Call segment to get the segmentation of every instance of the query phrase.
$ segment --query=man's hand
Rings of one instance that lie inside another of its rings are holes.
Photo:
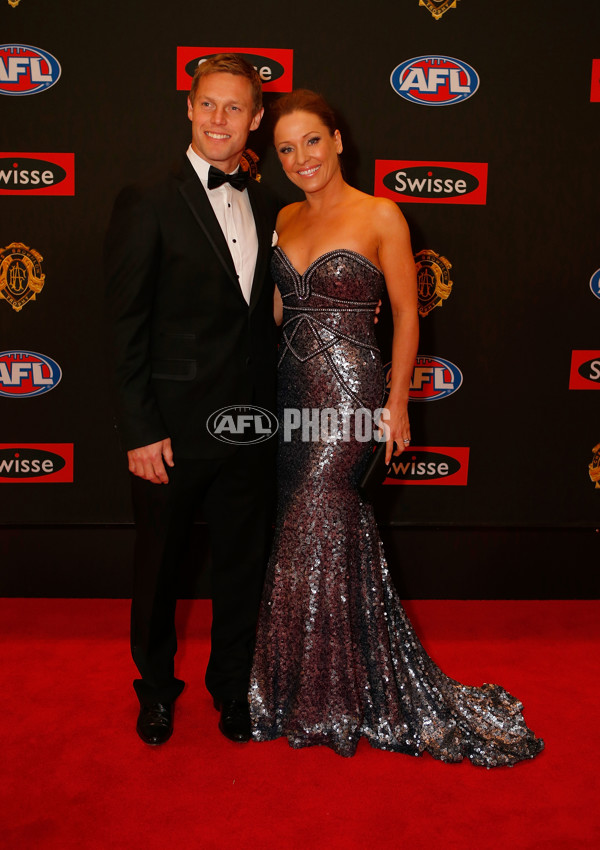
[[[169,479],[164,463],[170,467],[174,467],[173,455],[170,437],[158,442],[128,451],[129,470],[132,474],[156,484],[168,483]]]

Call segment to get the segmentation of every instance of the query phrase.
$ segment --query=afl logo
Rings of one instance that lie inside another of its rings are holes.
[[[600,300],[600,269],[598,269],[592,276],[590,280],[590,286],[591,290],[596,297]]]
[[[263,408],[251,405],[233,406],[222,408],[211,415],[206,424],[207,429],[212,436],[221,442],[237,445],[263,442],[271,438],[277,432],[279,423],[274,414]]]
[[[448,396],[457,391],[462,385],[463,377],[459,368],[451,362],[441,358],[424,355],[417,355],[409,389],[409,401],[428,401],[437,400]],[[391,362],[384,365],[385,381],[385,393],[387,398],[391,385]]]
[[[20,96],[36,94],[49,88],[57,82],[61,75],[61,67],[56,58],[49,53],[39,48],[27,45],[7,44],[0,46],[0,94]]]
[[[431,401],[444,398],[456,392],[462,384],[464,378],[459,368],[451,362],[441,358],[422,355],[417,355],[409,390],[409,398],[413,401]]]
[[[0,353],[0,395],[5,396],[22,398],[40,395],[49,391],[56,387],[61,380],[62,374],[60,367],[57,363],[47,356],[33,352],[23,351],[6,351]]]
[[[479,78],[475,70],[466,63],[454,58],[435,55],[436,56],[422,56],[407,60],[396,67],[390,77],[392,88],[403,98],[413,103],[430,106],[441,106],[452,105],[470,98],[479,88]]]

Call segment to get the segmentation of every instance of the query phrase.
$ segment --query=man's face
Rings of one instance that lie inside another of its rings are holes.
[[[226,172],[231,172],[236,168],[246,145],[248,134],[259,126],[263,113],[262,109],[254,116],[253,111],[252,87],[249,80],[244,77],[223,72],[215,72],[200,79],[193,105],[188,97],[188,116],[192,123],[192,148],[200,156],[211,164]]]

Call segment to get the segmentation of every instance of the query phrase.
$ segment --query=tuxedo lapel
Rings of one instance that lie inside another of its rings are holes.
[[[248,184],[248,190],[255,223],[258,241],[258,252],[250,300],[250,310],[257,302],[266,277],[268,263],[270,259],[273,232],[269,224],[269,218],[263,196],[256,182],[251,179]]]
[[[241,296],[243,299],[233,260],[222,231],[203,186],[187,157],[184,163],[179,190],[192,212],[197,222],[205,234],[210,244]]]

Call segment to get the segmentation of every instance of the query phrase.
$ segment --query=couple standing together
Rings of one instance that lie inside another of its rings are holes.
[[[286,176],[305,192],[305,200],[280,209],[264,188],[238,170],[249,132],[258,128],[263,114],[260,78],[253,68],[235,55],[221,54],[198,66],[187,103],[193,139],[178,173],[147,189],[127,189],[117,198],[106,242],[106,265],[120,428],[132,475],[134,514],[137,528],[131,630],[132,653],[141,677],[133,683],[141,706],[136,731],[147,744],[162,744],[173,732],[173,706],[185,684],[174,676],[176,583],[178,568],[198,504],[208,525],[212,557],[211,586],[213,615],[206,685],[220,714],[219,729],[235,742],[286,737],[294,748],[322,743],[349,757],[363,736],[375,747],[417,755],[426,751],[438,759],[496,766],[535,756],[544,745],[524,724],[519,701],[498,686],[466,687],[442,674],[425,652],[403,610],[391,582],[371,507],[360,498],[357,486],[368,460],[365,443],[348,439],[342,425],[317,442],[302,441],[300,429],[279,445],[277,460],[277,516],[271,549],[276,441],[234,447],[213,439],[205,424],[222,407],[254,405],[277,411],[334,408],[344,422],[358,408],[377,409],[383,398],[383,375],[373,327],[374,310],[386,287],[393,312],[392,385],[388,401],[388,456],[409,444],[408,388],[417,349],[418,329],[415,270],[407,226],[395,203],[356,191],[343,180],[339,164],[342,142],[332,111],[319,95],[301,90],[282,96],[273,107],[274,143]],[[278,351],[276,320],[282,327]]]

